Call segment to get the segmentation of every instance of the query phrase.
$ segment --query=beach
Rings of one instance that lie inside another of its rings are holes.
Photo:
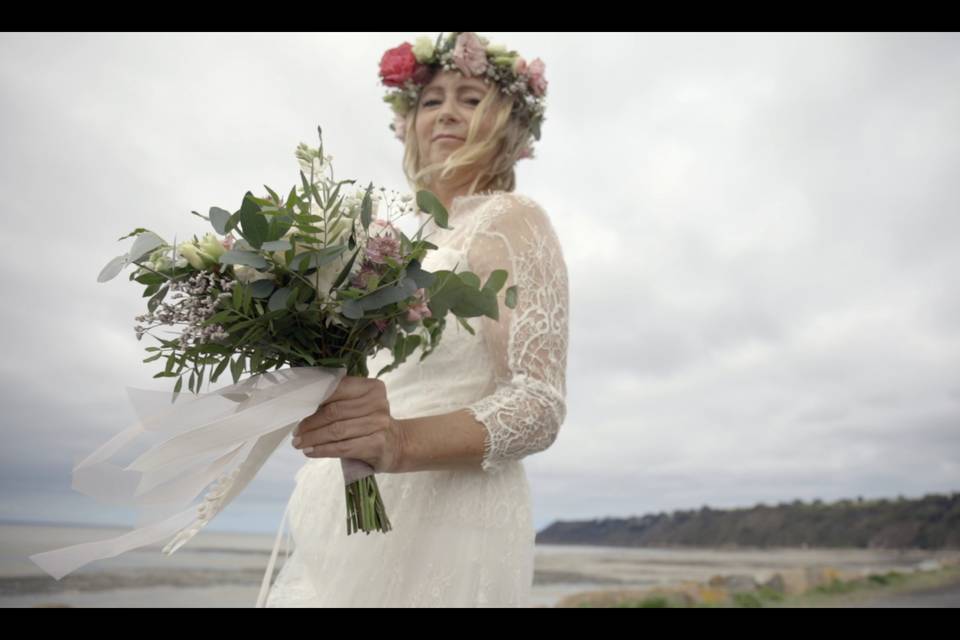
[[[129,530],[25,524],[0,524],[0,608],[66,605],[73,607],[238,608],[254,606],[275,539],[273,534],[238,534],[203,531],[170,557],[161,553],[162,544],[131,551],[119,557],[95,562],[57,581],[38,568],[27,557],[32,554],[74,544],[117,536]],[[796,549],[627,548],[556,545],[536,545],[532,605],[552,607],[564,597],[577,592],[615,588],[644,588],[687,581],[706,581],[715,575],[748,574],[763,582],[779,570],[821,565],[862,574],[910,570],[925,561],[960,557],[959,551],[856,549]],[[278,572],[285,558],[282,544],[274,572]]]

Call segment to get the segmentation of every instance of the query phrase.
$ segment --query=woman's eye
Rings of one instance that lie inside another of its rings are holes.
[[[440,104],[439,100],[434,99],[432,100],[428,100],[423,103],[423,107],[427,107]],[[467,102],[475,106],[480,105],[481,99],[477,98],[468,98]]]

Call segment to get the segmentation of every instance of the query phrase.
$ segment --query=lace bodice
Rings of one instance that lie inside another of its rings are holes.
[[[428,239],[439,247],[458,252],[465,262],[457,270],[470,269],[484,283],[494,269],[508,270],[508,281],[501,291],[499,319],[481,318],[471,320],[488,358],[493,390],[465,406],[487,430],[482,470],[496,472],[506,460],[516,460],[544,450],[554,442],[566,415],[565,384],[568,338],[568,274],[558,237],[546,212],[533,199],[517,194],[500,192],[457,197],[452,204],[449,221],[450,230],[439,229],[430,222]],[[503,291],[514,284],[518,287],[517,306],[512,310],[503,303]]]

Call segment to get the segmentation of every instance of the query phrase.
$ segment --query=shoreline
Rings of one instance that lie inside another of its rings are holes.
[[[898,601],[897,606],[922,606],[922,596],[960,598],[960,560],[955,558],[948,562],[926,561],[908,570],[882,573],[867,572],[857,575],[825,567],[808,567],[801,573],[810,580],[805,584],[796,584],[784,589],[789,581],[772,579],[762,584],[747,585],[737,579],[745,576],[714,576],[707,584],[687,582],[641,590],[594,590],[577,593],[563,599],[555,608],[823,608],[884,607],[884,602]]]

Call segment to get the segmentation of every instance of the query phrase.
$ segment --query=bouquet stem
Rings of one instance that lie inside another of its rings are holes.
[[[350,535],[358,531],[362,531],[368,534],[373,531],[389,532],[392,528],[385,509],[376,480],[375,475],[370,475],[354,481],[346,485],[345,492],[347,512],[347,534]],[[369,377],[365,358],[354,359],[348,369],[348,375],[354,376]]]
[[[368,534],[375,530],[386,533],[392,529],[383,504],[375,477],[372,475],[353,482],[346,486],[347,522],[347,531],[348,535],[358,531],[362,531]]]

